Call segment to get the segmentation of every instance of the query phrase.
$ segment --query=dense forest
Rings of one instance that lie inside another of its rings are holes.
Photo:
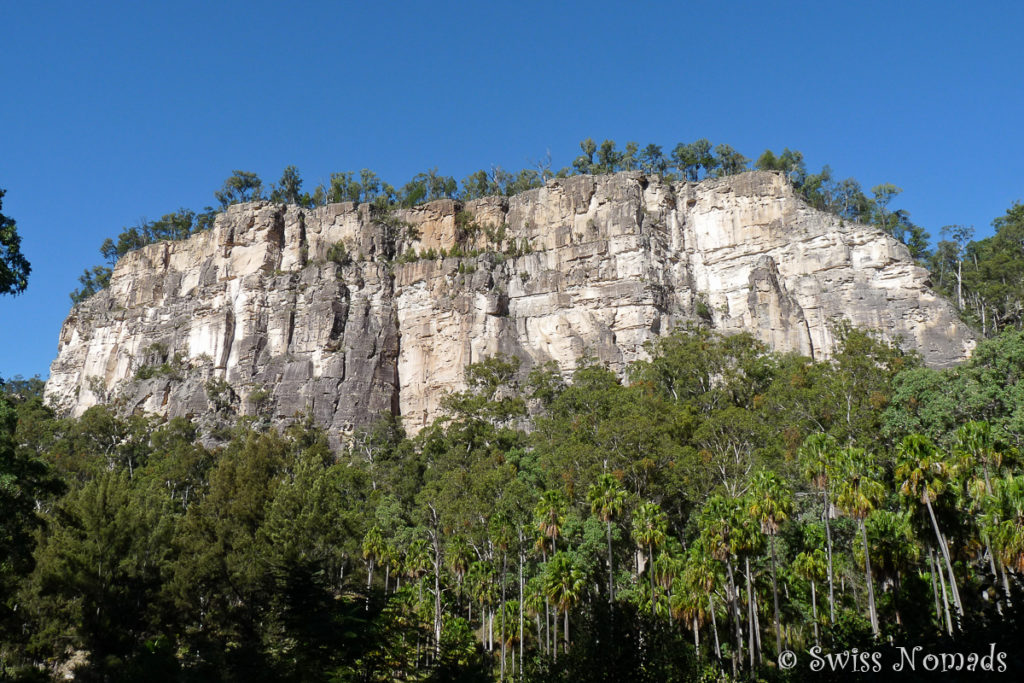
[[[885,183],[866,194],[855,180],[808,173],[799,151],[759,156],[753,167],[782,172],[809,203],[847,220],[876,225],[902,242],[983,338],[969,361],[948,371],[925,368],[918,356],[837,320],[835,355],[825,362],[771,351],[748,334],[724,336],[695,323],[649,345],[649,359],[630,366],[624,379],[588,360],[566,379],[552,367],[532,367],[525,382],[517,359],[498,356],[467,368],[468,388],[446,398],[444,415],[415,436],[404,432],[400,418],[384,415],[335,449],[307,415],[281,434],[260,418],[223,415],[219,425],[119,413],[116,406],[94,406],[78,419],[62,418],[44,405],[40,379],[0,380],[0,681],[48,680],[69,675],[96,681],[689,680],[843,680],[870,671],[872,659],[838,659],[854,651],[900,662],[900,647],[964,656],[935,664],[947,680],[962,668],[1024,671],[1015,643],[1024,633],[1024,330],[1024,206],[1016,204],[994,222],[995,236],[975,241],[969,226],[946,226],[935,248],[904,211],[890,207],[900,188]],[[528,190],[555,176],[637,170],[689,181],[746,171],[752,163],[728,147],[700,140],[663,153],[659,146],[584,141],[573,165],[552,173],[547,162],[517,173],[481,170],[458,183],[431,170],[396,189],[369,171],[337,174],[310,194],[293,166],[267,190],[255,174],[236,171],[216,194],[220,209],[182,210],[124,230],[100,248],[107,265],[85,272],[77,302],[105,286],[116,258],[142,245],[209,229],[218,210],[254,198],[312,206],[339,201],[370,202],[385,210],[442,197],[467,199]],[[29,273],[12,219],[0,215],[0,294],[24,291]]]
[[[862,331],[839,325],[837,354],[828,362],[774,353],[746,334],[723,337],[699,326],[683,329],[651,346],[649,360],[631,366],[626,384],[602,366],[585,362],[566,383],[552,367],[534,367],[527,382],[516,383],[518,361],[498,356],[468,368],[469,388],[447,398],[445,415],[413,438],[404,433],[399,419],[384,416],[336,452],[308,418],[281,434],[249,417],[212,436],[181,417],[167,422],[96,406],[77,419],[59,419],[43,404],[37,379],[7,382],[0,412],[0,544],[0,676],[30,681],[75,668],[83,680],[653,680],[809,677],[807,665],[785,672],[774,661],[786,649],[806,663],[815,645],[827,652],[919,645],[929,652],[987,653],[995,641],[1015,669],[1024,598],[1024,491],[1019,450],[1024,443],[1024,333],[1012,329],[982,343],[964,366],[941,372]]]

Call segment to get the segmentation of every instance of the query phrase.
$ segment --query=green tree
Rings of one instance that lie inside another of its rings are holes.
[[[214,193],[223,209],[233,204],[262,200],[262,183],[257,174],[236,169],[231,176],[226,180],[221,190]]]
[[[770,552],[773,598],[774,602],[774,625],[776,641],[776,653],[782,652],[782,648],[778,588],[776,573],[776,560],[775,540],[781,524],[789,519],[793,511],[793,503],[792,494],[788,486],[779,475],[771,471],[763,470],[754,476],[748,494],[750,514],[760,523],[762,532],[768,535],[770,543]]]
[[[586,574],[575,556],[564,551],[556,553],[546,565],[544,573],[544,586],[545,592],[548,597],[564,615],[564,625],[563,632],[565,652],[568,652],[570,643],[570,631],[569,612],[579,601],[582,596],[586,583]],[[557,660],[557,645],[554,652]]]
[[[647,553],[647,564],[646,568],[650,579],[652,616],[655,610],[656,598],[655,586],[654,551],[665,542],[667,535],[667,519],[660,507],[654,502],[644,502],[638,506],[633,515],[632,537],[639,548],[646,549]]]
[[[608,591],[609,604],[614,601],[614,572],[612,538],[612,520],[622,513],[626,497],[626,493],[617,479],[609,474],[604,474],[588,490],[587,497],[591,507],[591,512],[596,515],[605,523],[607,531],[608,561],[609,576]]]
[[[30,262],[21,254],[21,238],[17,231],[15,220],[0,213],[0,294],[20,294],[25,290],[31,270]],[[0,188],[0,210],[2,210],[2,200],[6,192]]]
[[[956,464],[946,459],[943,455],[926,436],[911,434],[904,438],[897,447],[894,475],[901,494],[907,496],[915,496],[925,505],[936,537],[937,544],[944,560],[955,606],[959,615],[963,618],[964,612],[950,556],[948,543],[938,524],[932,503],[940,496],[947,487],[950,480],[956,477]]]
[[[863,549],[870,624],[875,638],[879,635],[879,628],[871,567],[868,536],[865,520],[880,502],[885,492],[885,488],[880,479],[880,474],[875,457],[863,449],[850,447],[843,450],[840,454],[838,467],[836,502],[840,509],[856,520],[861,534]]]

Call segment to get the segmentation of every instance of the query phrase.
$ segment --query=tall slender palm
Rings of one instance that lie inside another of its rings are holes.
[[[830,435],[819,433],[808,437],[799,450],[798,457],[802,465],[804,473],[821,492],[824,506],[823,516],[826,533],[826,546],[827,578],[829,590],[829,614],[831,623],[835,621],[834,577],[833,550],[830,520],[832,511],[830,498],[831,476],[835,469],[836,457],[839,451],[838,443]]]
[[[591,512],[596,515],[606,524],[609,578],[608,583],[608,593],[609,605],[614,601],[614,576],[612,534],[612,522],[614,518],[621,514],[625,503],[626,493],[617,479],[609,474],[603,474],[598,479],[596,483],[589,488],[587,496],[591,507]]]
[[[387,551],[386,546],[382,532],[379,527],[373,526],[364,537],[362,546],[363,556],[368,562],[368,573],[367,590],[371,587],[373,574],[376,564],[383,559]]]
[[[465,540],[460,537],[456,537],[449,544],[446,550],[445,557],[449,569],[455,577],[458,587],[458,594],[462,600],[464,591],[464,580],[472,559],[472,551],[468,544]]]
[[[715,654],[720,661],[721,655],[713,605],[711,596],[719,582],[717,564],[699,538],[688,550],[683,560],[682,571],[676,579],[670,601],[671,609],[683,619],[689,622],[693,632],[696,655],[700,655],[699,629],[710,617],[714,630]]]
[[[792,571],[799,577],[809,582],[811,590],[813,626],[815,642],[820,645],[819,621],[817,610],[816,583],[826,576],[826,555],[819,547],[810,552],[802,552],[795,557],[791,566]]]
[[[1018,573],[1024,572],[1024,478],[1008,475],[993,481],[994,499],[982,521],[992,540],[995,551],[1004,565]]]
[[[915,566],[920,557],[920,551],[908,511],[895,512],[881,509],[871,512],[866,521],[875,573],[884,590],[892,589],[897,624],[901,624],[900,599],[903,576]]]
[[[932,504],[943,492],[956,473],[956,464],[948,461],[928,437],[918,434],[912,434],[905,437],[897,447],[894,475],[899,486],[901,494],[908,496],[916,496],[926,507],[946,568],[955,607],[960,617],[964,614],[946,540],[939,527]]]
[[[430,545],[425,539],[419,538],[412,541],[406,552],[405,563],[405,568],[406,576],[415,581],[418,585],[417,600],[422,603],[422,583],[420,580],[427,572],[431,566]]]
[[[762,532],[768,535],[770,543],[770,560],[774,606],[774,626],[776,642],[776,654],[782,651],[780,615],[776,566],[775,540],[781,524],[790,518],[793,508],[793,497],[788,485],[775,472],[764,470],[754,475],[748,495],[748,511],[760,523]]]
[[[1004,456],[1002,449],[996,447],[990,424],[986,422],[968,422],[956,430],[953,451],[954,459],[963,471],[966,481],[968,512],[975,517],[981,517],[994,499],[993,476],[999,474]],[[1010,588],[1005,568],[998,553],[994,550],[991,537],[988,530],[979,526],[980,535],[986,547],[994,580],[1001,580],[1006,604],[1010,604]]]
[[[572,607],[579,602],[586,584],[586,575],[574,557],[565,552],[559,552],[554,555],[545,570],[545,578],[544,585],[546,593],[564,615],[564,648],[567,653],[570,644],[569,627],[569,613]]]
[[[667,519],[660,507],[656,503],[646,502],[638,506],[633,516],[633,523],[632,536],[638,547],[647,549],[647,568],[649,572],[652,600],[652,615],[654,615],[656,602],[654,568],[654,550],[665,541],[667,533]]]
[[[857,521],[862,538],[865,566],[865,572],[868,597],[869,617],[874,637],[878,636],[880,632],[875,600],[868,540],[865,519],[881,500],[886,490],[880,480],[880,472],[874,457],[862,448],[844,448],[839,455],[839,470],[841,474],[837,488],[836,502],[840,509]]]
[[[726,593],[733,625],[733,633],[735,640],[735,647],[731,660],[734,679],[738,674],[738,665],[742,657],[743,645],[742,621],[739,609],[739,597],[735,579],[733,561],[738,553],[748,545],[749,529],[753,522],[743,509],[742,500],[713,494],[705,503],[698,518],[698,527],[700,531],[700,542],[704,544],[712,558],[725,564],[727,581]]]
[[[565,497],[558,490],[550,490],[543,493],[535,509],[535,516],[538,530],[552,543],[552,552],[557,554],[557,540],[561,533],[567,504]]]

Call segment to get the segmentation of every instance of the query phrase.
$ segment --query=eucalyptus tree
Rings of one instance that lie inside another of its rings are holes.
[[[599,477],[597,482],[590,487],[587,494],[591,507],[591,512],[596,515],[605,523],[607,532],[608,568],[609,573],[608,586],[608,599],[610,605],[614,600],[614,572],[612,534],[612,520],[622,513],[626,497],[626,493],[617,479],[612,474],[604,474]]]
[[[776,560],[775,540],[781,524],[788,520],[793,510],[793,500],[792,493],[787,485],[778,474],[769,470],[762,470],[755,475],[747,495],[749,513],[760,523],[762,532],[768,536],[770,548],[770,560],[774,608],[774,626],[776,641],[776,653],[782,652],[782,648],[778,586],[776,571]]]
[[[912,434],[905,437],[897,446],[894,473],[901,495],[917,497],[926,507],[946,569],[950,584],[954,604],[960,617],[965,616],[949,552],[948,541],[942,533],[934,512],[933,503],[946,489],[950,482],[957,474],[956,465],[944,456],[928,437],[917,434]]]
[[[841,451],[838,466],[839,471],[836,501],[840,509],[856,520],[861,534],[864,556],[866,584],[868,596],[869,619],[874,637],[880,635],[871,569],[869,546],[865,519],[876,507],[884,496],[885,488],[881,480],[881,473],[874,456],[861,448],[848,447]]]
[[[25,291],[31,270],[30,262],[22,255],[20,248],[21,238],[17,231],[15,220],[0,213],[0,294],[9,294],[16,295]],[[2,201],[6,191],[0,188],[0,209],[2,209]]]

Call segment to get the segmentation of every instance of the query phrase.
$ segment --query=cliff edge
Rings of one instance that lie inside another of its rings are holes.
[[[588,355],[618,371],[644,354],[643,344],[692,319],[725,331],[748,330],[774,348],[826,359],[834,346],[830,322],[841,317],[919,351],[930,366],[945,367],[965,359],[976,339],[949,303],[929,289],[927,270],[916,265],[903,245],[873,227],[851,224],[806,206],[780,174],[759,171],[696,183],[666,183],[656,176],[627,173],[552,179],[542,188],[511,197],[458,202],[446,199],[384,215],[347,202],[310,209],[259,202],[232,206],[217,218],[214,228],[184,241],[156,243],[125,255],[115,267],[109,288],[74,307],[64,324],[46,390],[47,401],[61,412],[77,415],[96,403],[117,402],[125,411],[147,411],[171,417],[223,410],[286,421],[308,411],[335,435],[371,421],[382,411],[404,415],[406,427],[415,432],[437,415],[445,392],[463,388],[463,367],[498,353],[518,356],[525,368],[552,360],[566,373]]]

